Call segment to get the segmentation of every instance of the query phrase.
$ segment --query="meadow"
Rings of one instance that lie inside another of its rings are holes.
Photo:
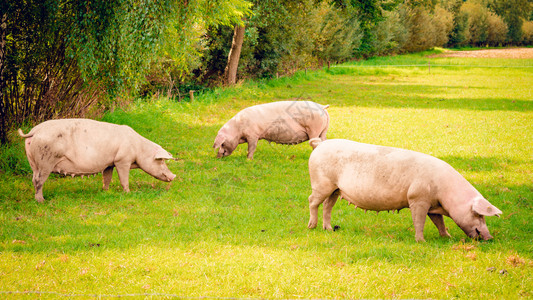
[[[13,146],[2,149],[3,170],[0,175],[0,298],[34,298],[128,296],[144,297],[309,299],[314,298],[408,298],[525,299],[533,297],[533,75],[533,59],[488,59],[427,57],[437,51],[347,63],[322,70],[295,73],[293,77],[243,83],[236,87],[218,89],[196,96],[194,102],[179,102],[165,98],[139,99],[130,106],[105,114],[103,121],[129,125],[142,135],[161,145],[179,159],[167,163],[177,177],[171,184],[159,181],[140,170],[130,171],[130,193],[123,193],[115,171],[109,191],[102,190],[102,177],[74,178],[53,175],[44,185],[44,204],[34,201],[31,173],[24,154],[22,138]],[[342,200],[333,208],[332,225],[340,226],[335,232],[307,228],[310,187],[307,161],[312,150],[308,143],[286,146],[260,141],[253,160],[246,160],[246,146],[242,145],[229,157],[218,159],[212,145],[219,128],[238,111],[252,105],[281,100],[309,100],[329,105],[330,123],[327,138],[345,138],[361,142],[405,148],[433,155],[451,164],[493,204],[503,211],[503,216],[486,218],[494,240],[484,241],[470,240],[450,218],[444,218],[452,238],[442,238],[428,218],[425,229],[425,243],[416,243],[409,209],[394,213],[362,212]]]

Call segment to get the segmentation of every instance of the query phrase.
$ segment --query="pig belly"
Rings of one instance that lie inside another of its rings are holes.
[[[338,182],[341,197],[358,207],[363,209],[376,211],[397,210],[408,207],[407,194],[407,188],[390,186],[386,184],[377,184],[362,180],[358,183],[350,182]]]
[[[307,134],[304,129],[300,127],[290,126],[285,122],[275,122],[263,133],[261,138],[271,142],[282,144],[297,144],[305,141],[309,139]]]
[[[107,154],[100,151],[95,147],[83,145],[85,146],[68,151],[64,156],[59,159],[54,168],[53,172],[58,173],[72,175],[79,175],[100,173],[108,167],[114,165],[114,155]]]
[[[62,158],[56,165],[53,170],[54,173],[58,173],[68,175],[86,175],[100,173],[108,167],[114,164],[88,163],[80,163],[72,161],[67,158]]]

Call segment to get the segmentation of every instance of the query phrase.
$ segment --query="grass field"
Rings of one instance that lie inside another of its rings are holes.
[[[0,175],[0,298],[131,296],[233,298],[409,298],[524,299],[533,297],[533,76],[533,60],[446,58],[427,58],[428,52],[344,64],[330,69],[297,74],[293,77],[245,84],[232,89],[220,89],[196,97],[195,103],[179,103],[166,99],[140,100],[125,110],[117,110],[105,116],[104,121],[129,125],[142,135],[161,145],[180,159],[169,162],[169,167],[178,177],[169,185],[137,169],[130,173],[130,194],[123,193],[115,172],[110,191],[103,191],[101,175],[85,179],[53,176],[44,185],[45,203],[35,203],[29,166],[25,160],[22,139],[14,146],[2,149],[3,170]],[[449,162],[492,203],[504,212],[501,218],[486,218],[494,239],[490,241],[471,241],[448,217],[445,221],[452,238],[441,238],[431,222],[426,222],[425,243],[416,243],[409,209],[394,213],[364,212],[340,200],[333,209],[332,224],[341,228],[333,232],[307,228],[310,187],[307,163],[312,148],[306,143],[290,147],[261,141],[252,161],[246,160],[246,146],[242,145],[229,157],[217,160],[212,145],[218,129],[238,111],[250,105],[288,99],[310,100],[329,105],[331,120],[327,138],[344,138],[369,143],[405,148],[430,154]],[[412,67],[383,65],[421,65]]]

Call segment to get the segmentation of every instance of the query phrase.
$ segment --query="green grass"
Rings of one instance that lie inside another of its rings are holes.
[[[177,103],[162,98],[150,102],[138,101],[125,111],[118,110],[105,116],[104,121],[128,125],[180,158],[168,166],[178,176],[170,185],[159,181],[139,170],[130,172],[130,194],[123,194],[115,172],[109,192],[101,189],[101,175],[86,179],[54,176],[44,184],[45,203],[36,204],[21,141],[1,153],[4,172],[0,172],[0,298],[36,297],[53,298],[62,295],[149,295],[191,297],[279,298],[455,298],[513,299],[533,297],[533,97],[532,93],[533,77],[532,60],[511,60],[431,58],[431,64],[451,65],[455,67],[414,67],[375,67],[382,64],[401,65],[427,61],[427,53],[376,59],[270,81],[250,83],[232,89],[219,89],[199,96],[194,103]],[[310,188],[307,161],[312,149],[307,143],[294,146],[282,146],[261,141],[253,161],[246,160],[246,148],[243,144],[229,157],[219,160],[211,146],[218,130],[236,112],[250,105],[286,99],[307,99],[329,105],[331,120],[328,137],[406,148],[431,154],[448,162],[467,178],[489,201],[505,212],[501,218],[486,218],[494,241],[472,241],[449,219],[445,220],[452,238],[442,238],[428,219],[425,230],[426,243],[416,243],[409,209],[394,213],[362,212],[340,200],[333,209],[332,224],[341,226],[336,232],[307,229]]]

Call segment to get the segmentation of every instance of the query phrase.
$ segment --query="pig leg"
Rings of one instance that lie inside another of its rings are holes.
[[[444,223],[443,216],[439,214],[434,214],[428,213],[428,215],[432,221],[438,229],[440,236],[445,237],[451,237],[451,236],[447,231]]]
[[[409,200],[409,208],[410,208],[415,229],[415,238],[417,242],[421,242],[425,241],[423,231],[426,219],[426,215],[427,215],[430,207],[429,203],[423,201],[413,201]]]
[[[332,194],[337,188],[333,186],[329,186],[329,185],[324,188],[324,185],[320,185],[319,184],[320,188],[313,188],[312,193],[309,197],[309,201],[310,217],[308,225],[308,228],[316,228],[318,220],[318,208],[326,199],[332,195]],[[333,207],[333,205],[330,206]],[[331,212],[331,207],[330,210]]]
[[[35,190],[35,198],[37,202],[43,202],[44,200],[43,193],[42,189],[43,189],[44,182],[46,181],[49,176],[51,172],[51,170],[37,170],[39,171],[34,171],[33,176],[33,182]]]
[[[332,226],[331,225],[331,212],[333,207],[339,198],[340,192],[341,191],[337,190],[332,194],[324,201],[323,206],[323,229],[328,230],[333,230]]]
[[[251,160],[253,159],[253,155],[255,151],[257,146],[258,140],[257,138],[247,138],[248,147],[248,151],[247,158]]]
[[[129,187],[129,176],[130,164],[120,164],[122,165],[115,164],[120,182],[125,192],[130,192]]]
[[[319,137],[322,141],[324,141],[328,138],[326,138],[327,133],[327,128],[323,130]]]
[[[113,169],[115,167],[111,166],[109,167],[108,167],[102,172],[103,180],[103,188],[104,190],[108,190],[109,189],[109,185],[111,181],[112,177]]]

